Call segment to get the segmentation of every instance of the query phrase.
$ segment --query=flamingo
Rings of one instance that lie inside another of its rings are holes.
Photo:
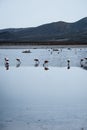
[[[39,59],[34,59],[35,63],[36,62],[35,64],[36,68],[39,64]]]
[[[9,59],[8,58],[4,58],[5,62],[5,66],[6,70],[9,70]]]
[[[67,69],[70,69],[70,60],[68,58],[67,62],[68,64]]]
[[[50,61],[46,60],[44,62],[45,64],[49,62]]]
[[[21,62],[19,58],[15,59],[19,62]]]
[[[18,57],[16,60],[17,62],[16,67],[20,67],[21,61]]]
[[[80,62],[81,67],[83,67],[83,61],[85,60],[81,59]]]
[[[7,58],[3,59],[7,62],[10,60]]]
[[[47,60],[45,60],[43,65],[44,69],[45,70],[49,70],[49,68],[47,66],[49,61]]]
[[[87,60],[87,57],[83,58],[86,60]]]
[[[49,61],[47,60],[45,60],[43,64],[44,68],[46,66]]]
[[[34,59],[34,61],[38,62],[39,60],[38,59]]]

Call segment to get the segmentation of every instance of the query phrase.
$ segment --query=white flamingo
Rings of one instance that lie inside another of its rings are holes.
[[[16,60],[17,62],[16,67],[19,67],[21,63],[21,61],[18,57]]]
[[[49,70],[48,66],[48,62],[50,61],[46,60],[45,60],[43,65],[44,69],[45,70]]]
[[[38,66],[40,62],[39,63],[39,59],[34,59],[36,68]]]
[[[67,62],[68,64],[67,69],[70,69],[70,60],[68,58]]]

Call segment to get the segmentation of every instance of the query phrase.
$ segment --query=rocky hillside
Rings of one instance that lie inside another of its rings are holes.
[[[10,29],[6,29],[0,30],[0,42],[5,42],[3,41],[9,42],[7,41],[12,42],[10,41],[15,42],[22,42],[41,41],[67,41],[65,42],[69,41],[80,42],[78,41],[83,42],[87,42],[87,17],[84,18],[76,22],[72,23],[62,22],[64,21],[55,22],[43,25],[37,27],[29,28],[22,28],[16,29],[12,28]]]

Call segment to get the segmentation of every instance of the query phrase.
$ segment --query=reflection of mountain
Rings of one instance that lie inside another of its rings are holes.
[[[87,17],[85,18],[84,18],[78,21],[73,23],[69,23],[63,22],[61,21],[48,24],[42,25],[37,27],[29,28],[12,29],[8,29],[0,30],[0,41],[11,41],[15,42],[14,41],[18,42],[19,40],[20,42],[27,41],[25,42],[34,41],[54,41],[61,42],[59,41],[66,42],[74,41],[77,42],[87,42]]]

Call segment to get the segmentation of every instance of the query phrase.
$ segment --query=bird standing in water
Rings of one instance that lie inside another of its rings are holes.
[[[81,59],[80,62],[80,66],[83,67],[83,61],[85,60]]]
[[[70,60],[67,60],[68,65],[67,63],[67,69],[70,69]]]
[[[43,65],[44,69],[45,70],[49,70],[48,66],[48,62],[50,61],[46,60],[45,60]]]
[[[16,60],[17,62],[16,67],[19,67],[21,63],[21,61],[18,57]]]
[[[35,63],[35,67],[39,66],[39,62],[40,64],[39,59],[34,59]]]
[[[6,70],[9,70],[9,59],[7,58],[3,59],[5,60],[5,66]]]

